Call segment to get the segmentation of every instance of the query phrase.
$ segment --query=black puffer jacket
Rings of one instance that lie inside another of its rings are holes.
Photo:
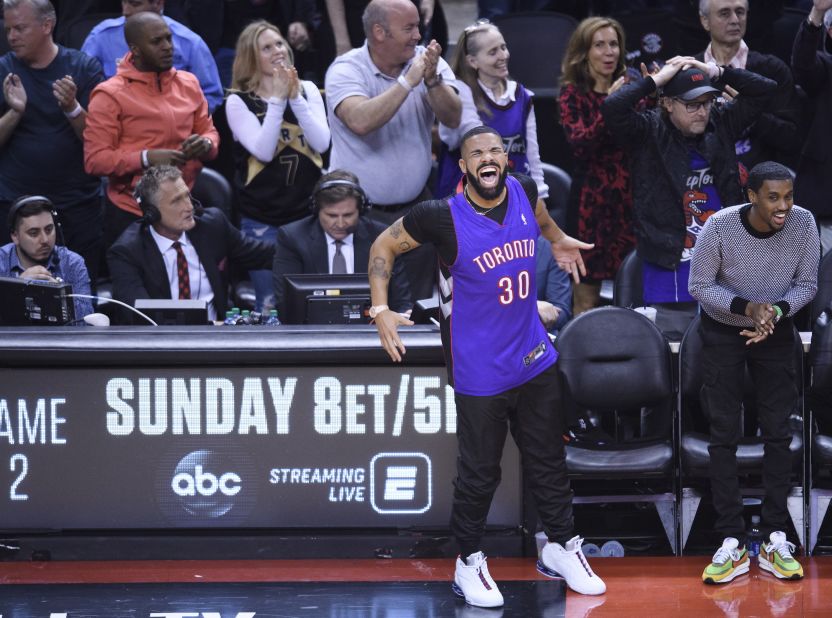
[[[675,127],[661,107],[642,112],[635,111],[636,102],[657,90],[651,76],[626,85],[606,98],[602,106],[605,123],[619,143],[629,150],[638,254],[642,259],[668,269],[676,268],[682,255],[686,233],[685,219],[682,205],[686,179],[689,174],[689,147],[693,146],[709,162],[715,185],[723,206],[743,203],[734,143],[765,109],[777,85],[774,81],[746,70],[725,68],[721,79],[712,85],[720,90],[727,84],[739,92],[739,96],[732,102],[712,108],[708,125],[704,134],[688,140]]]

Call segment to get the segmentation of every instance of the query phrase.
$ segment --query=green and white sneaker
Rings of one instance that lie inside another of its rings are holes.
[[[724,538],[722,546],[715,553],[710,564],[704,570],[702,576],[703,582],[709,584],[721,584],[730,582],[737,577],[749,573],[750,561],[745,547],[739,548],[738,540],[732,537]]]
[[[798,580],[804,577],[802,566],[792,555],[795,550],[795,545],[787,540],[785,533],[781,531],[775,531],[770,534],[770,542],[761,544],[758,562],[760,568],[774,574],[777,578],[791,580]]]

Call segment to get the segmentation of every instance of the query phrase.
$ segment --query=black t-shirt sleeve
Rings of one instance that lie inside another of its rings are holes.
[[[513,177],[520,182],[529,200],[533,211],[535,210],[538,197],[537,185],[533,179],[529,176],[521,174],[512,174]]]
[[[430,243],[434,245],[440,258],[444,264],[449,265],[456,261],[457,247],[457,241],[449,204],[447,200],[429,200],[415,205],[403,218],[403,225],[407,233],[415,240],[421,244]]]

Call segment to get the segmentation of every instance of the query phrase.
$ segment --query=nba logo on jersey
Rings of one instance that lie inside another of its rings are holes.
[[[521,213],[521,218],[523,222],[524,225],[527,225],[527,221],[525,216],[526,215]]]

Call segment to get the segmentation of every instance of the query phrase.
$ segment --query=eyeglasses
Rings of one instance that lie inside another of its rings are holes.
[[[469,33],[485,26],[491,25],[490,19],[485,18],[480,18],[470,25],[464,28],[464,33]]]
[[[471,34],[481,31],[488,27],[493,26],[489,19],[485,18],[479,18],[477,21],[463,29],[463,50],[467,56],[469,52],[468,47],[468,39]]]
[[[678,98],[673,99],[683,104],[687,112],[692,114],[704,108],[707,112],[710,109],[713,103],[713,98],[709,98],[703,101],[688,102]]]

